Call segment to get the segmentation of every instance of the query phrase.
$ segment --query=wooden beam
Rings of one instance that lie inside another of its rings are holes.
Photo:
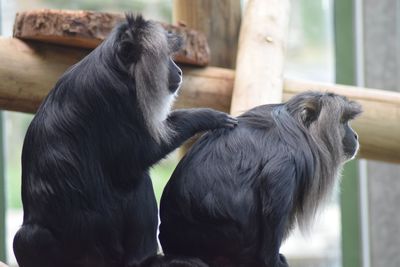
[[[184,77],[182,86],[180,90],[178,100],[175,105],[176,108],[207,107],[208,107],[226,112],[229,112],[231,103],[232,91],[235,76],[235,72],[233,70],[214,67],[208,67],[203,69],[189,68],[183,68],[183,75]]]
[[[296,94],[309,90],[313,90],[327,92],[332,92],[343,95],[360,103],[363,107],[364,112],[358,119],[353,122],[353,126],[360,136],[361,149],[360,150],[360,157],[365,158],[390,162],[400,162],[400,93],[389,92],[384,90],[368,89],[349,86],[327,84],[285,79],[283,86],[283,100],[286,101]],[[177,107],[197,107],[206,106],[225,111],[229,111],[229,106],[234,76],[234,71],[230,70],[209,67],[203,70],[187,69],[184,72],[185,77]]]
[[[279,103],[282,99],[282,92],[284,61],[284,57],[286,48],[286,37],[288,32],[290,13],[290,0],[249,0],[246,7],[240,32],[239,45],[236,68],[237,74],[235,81],[232,98],[231,113],[237,115],[254,106],[269,103]]]
[[[57,80],[66,69],[80,60],[89,53],[89,50],[65,47],[34,42],[25,42],[18,39],[4,38],[0,38],[0,74],[0,108],[8,110],[26,112],[35,112],[41,102],[48,92],[54,85]]]
[[[14,25],[14,37],[27,40],[34,40],[42,42],[60,44],[69,46],[93,49],[101,43],[114,27],[124,19],[124,14],[86,11],[46,10],[36,10],[17,13]],[[166,30],[180,34],[185,40],[185,46],[175,55],[175,60],[181,63],[202,66],[208,65],[209,59],[209,50],[206,36],[202,33],[184,26],[177,26],[161,23]]]
[[[17,39],[0,38],[0,81],[0,108],[10,110],[26,112],[34,112],[42,100],[53,86],[59,77],[69,66],[78,61],[89,52],[85,50],[38,43],[26,43]],[[309,90],[328,91],[344,95],[361,103],[364,109],[363,115],[354,122],[354,127],[360,135],[361,149],[360,156],[366,158],[400,163],[400,94],[386,91],[370,89],[362,89],[355,87],[290,80],[286,79],[283,86],[284,90],[283,99],[286,100],[298,93]],[[187,67],[183,69],[184,79],[176,107],[209,107],[229,112],[235,75],[233,70],[211,67],[201,69]]]

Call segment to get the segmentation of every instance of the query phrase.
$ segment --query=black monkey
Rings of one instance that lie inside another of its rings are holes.
[[[303,228],[312,219],[319,205],[329,193],[344,162],[354,157],[358,149],[358,139],[356,133],[349,127],[349,122],[361,112],[361,107],[356,103],[348,100],[344,97],[329,93],[308,92],[300,94],[283,104],[259,106],[240,116],[238,126],[233,130],[218,129],[204,135],[192,148],[177,166],[162,195],[160,210],[160,241],[166,255],[180,255],[188,257],[197,257],[213,267],[233,266],[242,267],[281,267],[288,266],[284,256],[279,253],[281,242],[285,239],[296,222]]]
[[[126,21],[117,26],[103,43],[82,60],[67,71],[59,80],[41,105],[27,131],[22,152],[22,197],[24,213],[23,224],[14,239],[14,251],[20,267],[121,267],[133,265],[157,253],[157,238],[158,210],[148,169],[197,132],[222,127],[233,127],[238,122],[226,114],[208,109],[177,110],[170,113],[170,107],[181,82],[181,71],[171,59],[171,54],[180,48],[181,38],[166,32],[156,23],[145,20],[140,16],[127,15]]]

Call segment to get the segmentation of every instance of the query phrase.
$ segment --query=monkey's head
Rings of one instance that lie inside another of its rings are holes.
[[[117,73],[121,73],[127,77],[127,81],[134,86],[130,86],[134,91],[136,103],[132,103],[140,108],[143,119],[153,137],[158,140],[169,134],[166,134],[167,129],[163,123],[169,114],[174,99],[182,81],[182,72],[172,59],[173,54],[181,48],[183,42],[181,37],[173,33],[167,32],[160,24],[153,21],[143,19],[140,15],[134,16],[127,13],[126,20],[119,25],[110,35],[103,46],[105,47],[104,52],[112,51],[112,56],[108,55],[109,61]]]
[[[356,117],[362,112],[361,107],[358,103],[349,100],[345,97],[330,93],[308,92],[297,95],[285,104],[289,111],[304,127],[308,131],[315,142],[326,150],[325,153],[330,155],[340,162],[344,162],[355,157],[359,147],[358,136],[350,125],[350,121]]]
[[[357,103],[349,100],[345,97],[331,93],[311,92],[305,92],[295,96],[284,105],[286,109],[294,119],[301,130],[302,136],[308,140],[307,144],[291,144],[300,150],[307,153],[311,152],[312,158],[308,159],[307,164],[310,171],[303,181],[303,190],[301,194],[302,198],[296,208],[297,212],[296,218],[301,229],[306,229],[317,211],[318,206],[323,202],[332,190],[343,165],[347,161],[355,157],[359,147],[358,136],[350,126],[349,122],[361,113],[361,106]],[[289,133],[296,132],[295,130],[288,129]],[[310,150],[306,150],[307,146]]]
[[[164,88],[161,89],[168,89],[170,93],[175,93],[178,89],[182,80],[182,72],[172,59],[172,55],[182,47],[183,40],[180,36],[164,30],[161,25],[153,21],[145,20],[140,15],[136,16],[127,13],[125,22],[121,24],[116,33],[115,47],[117,48],[117,59],[121,62],[123,67],[136,79],[142,79],[156,80],[155,83],[163,82]],[[141,75],[151,75],[151,77],[136,77]]]

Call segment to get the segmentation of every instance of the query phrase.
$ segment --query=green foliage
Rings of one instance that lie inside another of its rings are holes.
[[[176,162],[172,160],[166,160],[152,169],[151,174],[154,189],[158,205],[160,203],[160,199],[162,194],[162,192],[172,173],[176,165]]]
[[[5,229],[5,225],[6,203],[4,202],[5,198],[5,192],[4,187],[5,189],[4,181],[5,183],[4,174],[4,159],[3,154],[0,154],[0,208],[0,261],[6,261],[6,241],[4,237],[6,236]],[[2,113],[0,115],[0,146],[2,150],[3,148],[3,117],[4,117]]]
[[[15,209],[21,209],[22,207],[21,194],[20,188],[21,190],[21,173],[20,168],[16,168],[16,166],[12,166],[10,167],[12,168],[7,171],[7,186],[6,190],[7,194],[7,204],[8,208]]]
[[[21,165],[20,160],[22,151],[22,147],[25,134],[28,127],[33,117],[32,115],[14,112],[4,112],[5,121],[6,129],[6,143],[5,145],[6,149],[5,153],[6,173],[6,185],[7,205],[9,208],[16,209],[22,208],[21,195],[20,191],[21,185]]]

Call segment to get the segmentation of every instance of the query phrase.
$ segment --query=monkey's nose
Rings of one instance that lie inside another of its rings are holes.
[[[182,70],[180,69],[178,69],[178,73],[181,77],[182,75]]]
[[[358,135],[356,134],[354,134],[356,140],[358,140]]]

